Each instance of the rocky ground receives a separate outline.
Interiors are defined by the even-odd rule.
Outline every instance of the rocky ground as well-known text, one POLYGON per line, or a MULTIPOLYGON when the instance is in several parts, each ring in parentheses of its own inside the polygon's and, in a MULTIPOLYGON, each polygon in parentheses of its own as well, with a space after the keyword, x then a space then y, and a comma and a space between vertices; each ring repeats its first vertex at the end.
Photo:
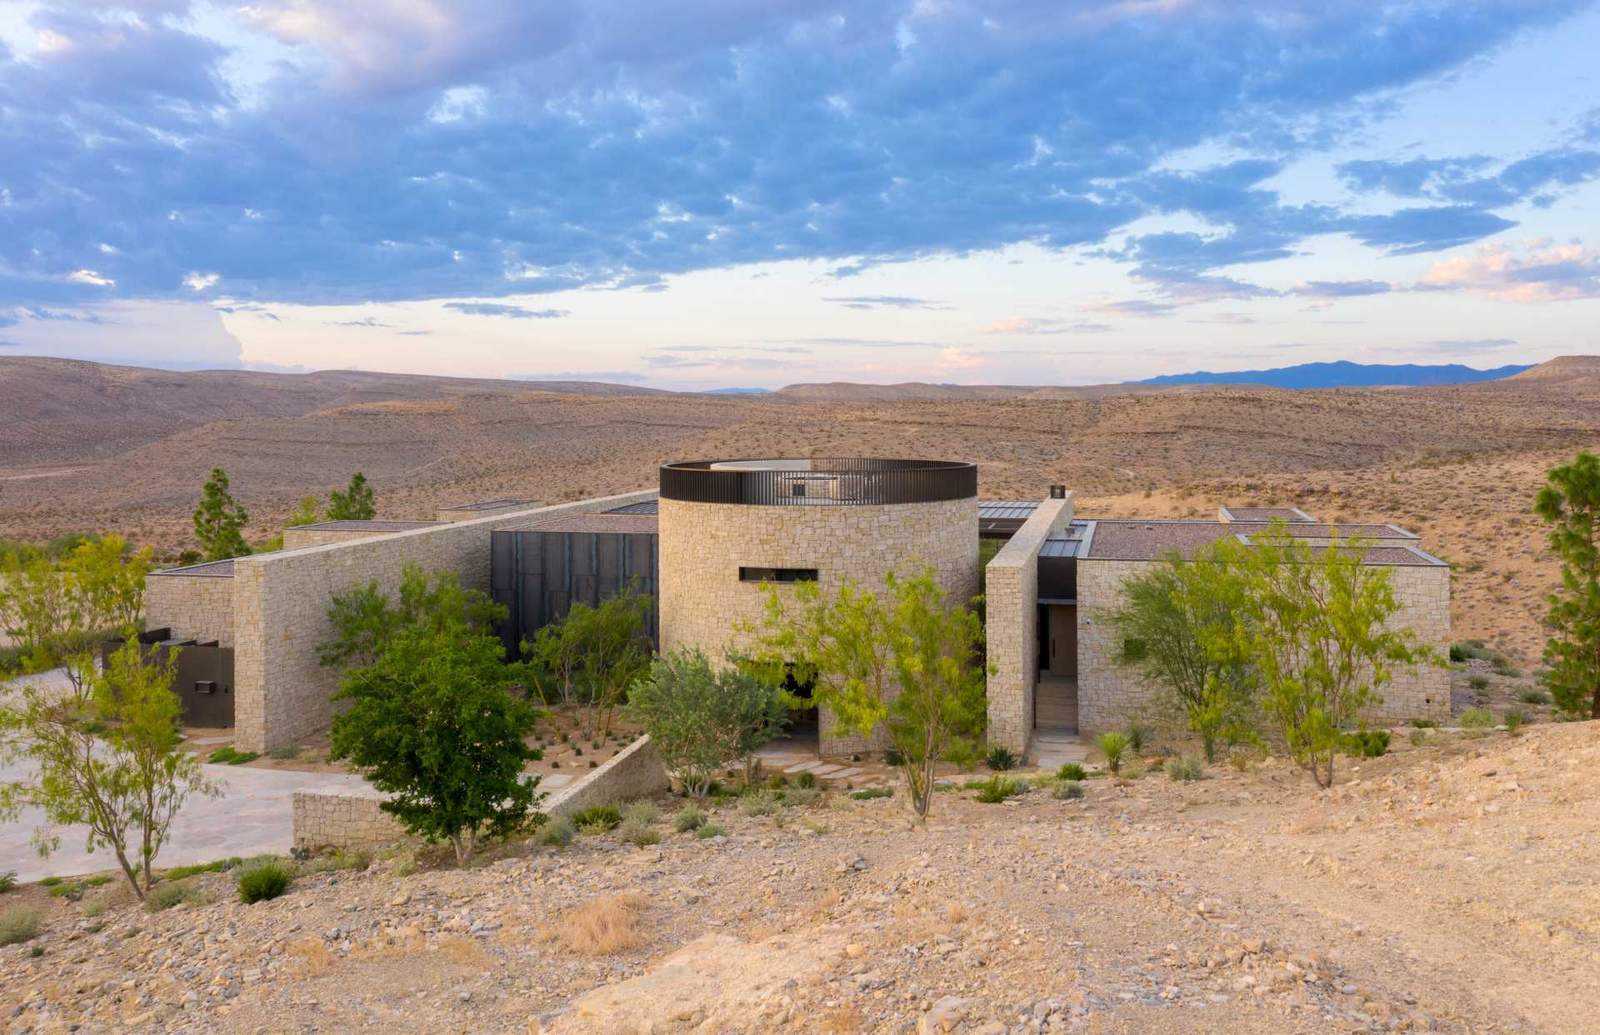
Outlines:
POLYGON ((472 869, 418 867, 406 853, 376 859, 369 869, 303 875, 284 898, 248 907, 235 901, 228 874, 193 877, 212 901, 148 915, 107 884, 74 903, 29 887, 0 896, 0 909, 28 902, 49 910, 44 934, 0 951, 0 1031, 141 1031, 890 1032, 1340 1032, 1406 1030, 1584 1033, 1600 1028, 1600 725, 1580 722, 1475 737, 1428 730, 1419 746, 1399 735, 1389 757, 1344 765, 1337 788, 1324 794, 1285 762, 1212 767, 1202 781, 1180 784, 1159 773, 1087 780, 1083 799, 1059 801, 1042 788, 994 806, 961 791, 939 794, 929 829, 908 831, 900 797, 859 802, 834 792, 814 804, 753 816, 732 802, 714 810, 725 836, 674 834, 667 800, 660 845, 636 848, 608 835, 581 836, 566 850, 518 845, 472 869))

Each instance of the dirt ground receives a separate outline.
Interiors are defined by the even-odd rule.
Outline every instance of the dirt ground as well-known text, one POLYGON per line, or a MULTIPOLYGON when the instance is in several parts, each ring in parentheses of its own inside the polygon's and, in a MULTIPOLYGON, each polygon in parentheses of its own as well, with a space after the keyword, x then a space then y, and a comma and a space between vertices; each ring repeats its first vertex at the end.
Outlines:
POLYGON ((1388 757, 1342 764, 1337 787, 1324 794, 1282 760, 1243 771, 1214 765, 1200 782, 1178 783, 1161 774, 1085 780, 1082 799, 1060 801, 1041 789, 993 806, 959 790, 938 794, 929 828, 909 831, 901 796, 861 802, 839 794, 763 816, 731 802, 712 810, 725 835, 708 838, 673 831, 674 800, 663 800, 660 844, 636 848, 610 835, 581 836, 566 850, 515 845, 476 869, 417 869, 407 854, 378 858, 368 870, 303 875, 284 898, 248 907, 233 901, 228 874, 194 877, 213 901, 149 915, 130 905, 115 884, 89 890, 77 904, 25 887, 0 898, 48 909, 48 930, 32 942, 0 949, 0 1030, 346 1031, 701 1032, 1338 1032, 1404 1030, 1589 1033, 1600 1027, 1600 724, 1573 722, 1475 737, 1428 730, 1420 747, 1401 737, 1388 757))

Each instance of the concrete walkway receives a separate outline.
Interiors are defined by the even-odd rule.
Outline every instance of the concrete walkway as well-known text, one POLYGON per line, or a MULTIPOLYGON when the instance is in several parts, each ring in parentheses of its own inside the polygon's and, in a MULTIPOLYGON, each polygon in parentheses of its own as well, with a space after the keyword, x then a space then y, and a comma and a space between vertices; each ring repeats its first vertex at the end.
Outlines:
MULTIPOLYGON (((321 790, 352 794, 375 794, 362 778, 347 774, 310 773, 221 765, 203 765, 204 772, 223 789, 222 798, 192 797, 174 821, 170 836, 157 861, 157 868, 207 862, 232 856, 287 852, 292 843, 292 794, 298 790, 321 790)), ((25 810, 15 822, 0 824, 0 872, 15 870, 20 880, 29 881, 52 875, 75 875, 116 868, 115 857, 106 849, 90 855, 84 851, 85 827, 60 828, 61 845, 49 858, 40 858, 30 841, 34 831, 44 820, 39 810, 25 810)), ((29 770, 19 765, 0 766, 0 782, 11 782, 30 775, 29 770)))

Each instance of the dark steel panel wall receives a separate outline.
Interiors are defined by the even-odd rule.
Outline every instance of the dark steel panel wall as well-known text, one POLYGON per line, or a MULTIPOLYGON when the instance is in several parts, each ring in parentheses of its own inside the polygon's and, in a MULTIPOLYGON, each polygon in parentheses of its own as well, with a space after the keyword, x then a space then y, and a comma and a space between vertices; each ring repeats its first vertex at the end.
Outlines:
MULTIPOLYGON (((595 606, 633 584, 654 602, 658 601, 657 535, 646 533, 602 533, 534 531, 493 531, 491 538, 491 597, 508 608, 510 616, 500 634, 509 651, 515 651, 521 640, 531 638, 537 630, 564 617, 574 602, 595 606)), ((652 642, 659 643, 657 607, 651 606, 649 628, 652 642)))
POLYGON ((713 469, 714 460, 665 464, 660 469, 660 497, 691 502, 760 505, 878 505, 929 502, 975 497, 977 492, 977 466, 964 462, 897 460, 870 458, 809 459, 810 470, 713 469), (796 485, 805 487, 803 495, 795 495, 796 485))

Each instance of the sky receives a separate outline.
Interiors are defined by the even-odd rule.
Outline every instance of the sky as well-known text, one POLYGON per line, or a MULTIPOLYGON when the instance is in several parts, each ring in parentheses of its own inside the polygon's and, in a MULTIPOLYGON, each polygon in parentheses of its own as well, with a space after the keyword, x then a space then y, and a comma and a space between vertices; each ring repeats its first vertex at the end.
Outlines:
POLYGON ((592 379, 686 390, 832 380, 1067 385, 1339 359, 1496 366, 1600 349, 1600 3, 1589 0, 1271 0, 903 0, 683 0, 670 4, 573 0, 0 1, 0 355, 52 355, 175 368, 362 369, 524 379, 592 379))

